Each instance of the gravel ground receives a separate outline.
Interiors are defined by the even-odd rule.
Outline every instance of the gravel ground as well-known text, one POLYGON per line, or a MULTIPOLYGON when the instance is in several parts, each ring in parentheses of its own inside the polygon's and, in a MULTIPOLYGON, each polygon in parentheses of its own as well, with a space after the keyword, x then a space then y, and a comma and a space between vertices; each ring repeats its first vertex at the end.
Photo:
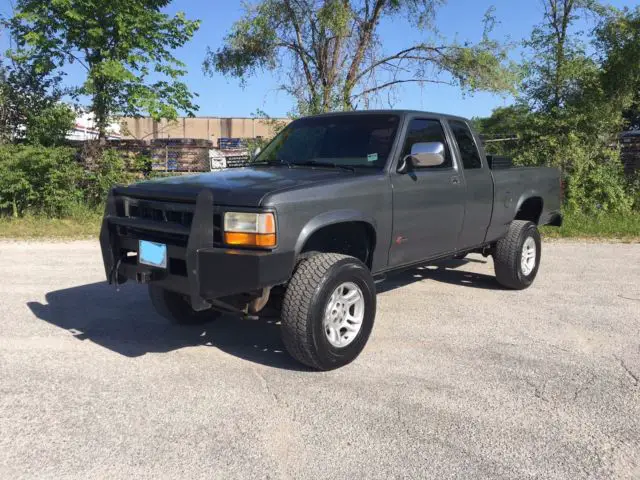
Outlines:
POLYGON ((505 478, 583 479, 640 478, 640 244, 545 243, 540 273, 533 287, 523 292, 504 291, 494 282, 492 262, 479 256, 400 274, 379 287, 377 323, 367 348, 355 363, 334 372, 318 373, 299 367, 283 350, 276 321, 239 320, 227 317, 203 327, 172 327, 153 312, 143 287, 126 284, 119 292, 105 284, 97 242, 49 243, 0 242, 0 474, 1 478, 370 478, 505 478))

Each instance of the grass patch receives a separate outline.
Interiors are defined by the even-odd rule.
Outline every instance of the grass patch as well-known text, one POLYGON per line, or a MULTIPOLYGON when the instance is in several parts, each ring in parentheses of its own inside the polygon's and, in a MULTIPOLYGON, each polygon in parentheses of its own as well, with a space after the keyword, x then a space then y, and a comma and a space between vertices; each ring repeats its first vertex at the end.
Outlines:
POLYGON ((101 225, 102 213, 95 213, 59 219, 33 216, 28 216, 20 218, 15 218, 0 217, 0 238, 5 239, 61 239, 65 240, 89 238, 97 238, 101 225))
MULTIPOLYGON (((67 218, 58 219, 39 216, 27 216, 19 218, 0 217, 0 239, 60 239, 64 240, 90 238, 97 238, 101 226, 102 212, 80 208, 78 212, 67 218)), ((541 230, 544 238, 571 238, 614 239, 630 242, 640 242, 640 211, 629 215, 607 214, 592 216, 576 213, 565 213, 563 225, 561 228, 544 226, 541 230)))
POLYGON ((582 238, 605 239, 616 239, 633 242, 640 241, 640 211, 626 215, 618 214, 603 214, 594 216, 586 215, 581 213, 565 212, 563 226, 559 228, 546 226, 541 229, 542 233, 545 238, 582 238))

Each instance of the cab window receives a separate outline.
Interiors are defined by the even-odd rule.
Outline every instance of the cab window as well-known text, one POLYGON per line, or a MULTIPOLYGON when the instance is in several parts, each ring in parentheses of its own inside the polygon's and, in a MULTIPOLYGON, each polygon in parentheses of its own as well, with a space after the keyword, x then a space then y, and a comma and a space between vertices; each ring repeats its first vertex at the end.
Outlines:
POLYGON ((419 169, 443 169, 452 168, 452 160, 450 151, 448 146, 443 128, 439 120, 429 119, 413 119, 409 124, 402 152, 402 158, 411 153, 412 145, 418 143, 439 142, 443 144, 445 148, 445 160, 443 164, 437 166, 425 167, 419 167, 419 169))

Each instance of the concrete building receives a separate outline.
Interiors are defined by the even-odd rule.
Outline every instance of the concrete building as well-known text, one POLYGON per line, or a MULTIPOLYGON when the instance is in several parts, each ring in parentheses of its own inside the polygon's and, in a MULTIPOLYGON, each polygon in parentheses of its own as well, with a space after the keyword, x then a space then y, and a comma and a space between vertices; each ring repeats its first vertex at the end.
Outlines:
MULTIPOLYGON (((165 120, 159 122, 147 117, 140 118, 125 118, 121 121, 122 126, 121 133, 125 139, 149 140, 171 138, 190 138, 211 140, 216 146, 219 138, 245 138, 268 137, 273 136, 272 121, 266 121, 264 119, 248 118, 196 117, 192 118, 182 117, 170 122, 165 120)), ((289 123, 290 119, 274 119, 279 122, 289 123)))
MULTIPOLYGON (((79 112, 76 118, 73 130, 68 133, 67 138, 71 140, 81 141, 94 140, 98 138, 98 131, 95 124, 94 114, 87 112, 79 112)), ((107 129, 108 140, 117 140, 122 139, 120 123, 111 123, 107 129)))

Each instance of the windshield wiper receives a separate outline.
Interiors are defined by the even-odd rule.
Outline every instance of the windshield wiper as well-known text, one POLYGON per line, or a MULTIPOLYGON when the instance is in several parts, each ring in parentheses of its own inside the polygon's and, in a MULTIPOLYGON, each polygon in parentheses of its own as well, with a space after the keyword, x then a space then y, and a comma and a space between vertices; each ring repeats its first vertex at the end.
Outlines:
POLYGON ((261 160, 259 161, 254 161, 249 163, 249 166, 285 166, 289 168, 291 168, 291 163, 283 160, 261 160))
POLYGON ((329 162, 313 160, 309 160, 304 162, 293 162, 292 165, 307 166, 318 166, 323 167, 338 168, 354 172, 356 171, 354 167, 349 165, 345 165, 337 164, 333 162, 329 162))

